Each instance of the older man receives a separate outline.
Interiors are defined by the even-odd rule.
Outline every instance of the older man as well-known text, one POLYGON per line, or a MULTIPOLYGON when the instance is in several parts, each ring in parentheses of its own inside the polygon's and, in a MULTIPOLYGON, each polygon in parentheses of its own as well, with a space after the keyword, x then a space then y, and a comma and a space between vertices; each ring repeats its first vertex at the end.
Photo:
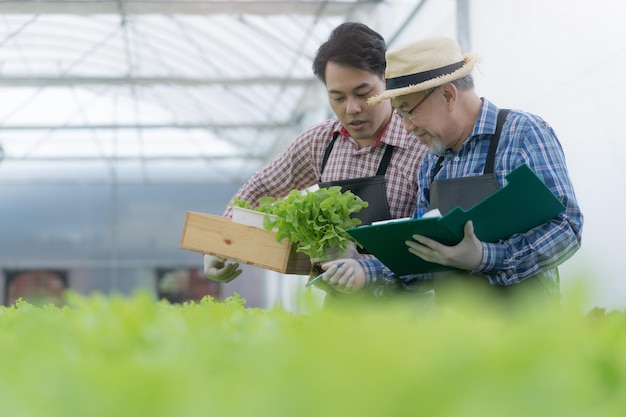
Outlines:
POLYGON ((419 188, 416 214, 437 208, 444 214, 456 206, 469 208, 506 184, 505 176, 524 163, 534 170, 566 208, 564 212, 539 226, 495 243, 480 242, 474 233, 472 222, 465 224, 463 241, 454 246, 446 246, 420 235, 407 242, 408 250, 423 260, 460 269, 466 273, 442 273, 397 277, 377 260, 347 260, 343 268, 337 269, 336 262, 327 262, 325 281, 339 291, 352 292, 366 287, 395 288, 419 279, 434 279, 435 291, 438 297, 438 283, 449 282, 452 276, 458 282, 477 284, 500 293, 512 293, 518 288, 535 288, 548 299, 558 298, 559 286, 557 266, 572 256, 580 247, 583 219, 568 172, 562 148, 552 128, 538 116, 523 111, 498 109, 494 104, 476 94, 471 72, 478 60, 474 53, 463 54, 456 40, 438 37, 417 41, 387 52, 386 91, 369 100, 370 105, 389 101, 403 119, 405 128, 418 140, 428 146, 429 152, 419 170, 419 188))

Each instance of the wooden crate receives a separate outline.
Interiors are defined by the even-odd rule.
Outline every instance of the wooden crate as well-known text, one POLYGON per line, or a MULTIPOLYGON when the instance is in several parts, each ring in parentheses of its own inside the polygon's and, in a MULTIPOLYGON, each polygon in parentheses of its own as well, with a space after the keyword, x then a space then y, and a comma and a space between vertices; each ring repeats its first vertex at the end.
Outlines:
POLYGON ((287 242, 281 243, 276 241, 275 234, 260 228, 234 222, 229 218, 195 212, 187 212, 180 244, 180 248, 206 254, 223 257, 229 260, 252 265, 287 274, 296 274, 309 275, 311 266, 310 259, 307 255, 295 251, 295 246, 287 242))

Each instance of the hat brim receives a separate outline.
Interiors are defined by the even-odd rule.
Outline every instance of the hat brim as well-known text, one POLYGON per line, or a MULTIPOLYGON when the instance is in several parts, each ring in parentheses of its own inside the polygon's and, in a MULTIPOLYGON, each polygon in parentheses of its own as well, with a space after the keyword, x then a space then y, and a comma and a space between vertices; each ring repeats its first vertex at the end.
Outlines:
POLYGON ((472 53, 464 54, 464 60, 465 64, 460 68, 454 72, 437 77, 421 83, 410 85, 405 87, 387 90, 378 95, 368 99, 367 103, 371 105, 375 105, 386 99, 389 99, 414 93, 436 87, 461 78, 471 73, 474 67, 480 60, 478 56, 472 53))

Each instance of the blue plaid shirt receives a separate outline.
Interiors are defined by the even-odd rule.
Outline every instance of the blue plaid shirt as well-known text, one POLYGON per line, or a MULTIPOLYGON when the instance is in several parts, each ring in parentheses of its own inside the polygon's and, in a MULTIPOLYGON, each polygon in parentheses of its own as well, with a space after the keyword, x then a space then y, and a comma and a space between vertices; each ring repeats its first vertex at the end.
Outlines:
MULTIPOLYGON (((494 243, 483 243, 483 257, 480 266, 473 272, 487 277, 492 285, 508 285, 517 283, 536 275, 551 292, 558 292, 557 266, 569 258, 580 248, 583 220, 568 173, 563 150, 552 128, 539 116, 511 109, 503 127, 495 159, 494 171, 501 187, 506 185, 506 176, 516 168, 525 163, 535 172, 566 207, 564 212, 551 220, 524 233, 516 234, 507 239, 494 243)), ((447 151, 441 168, 435 179, 446 179, 482 175, 491 137, 495 132, 498 108, 484 98, 483 104, 473 131, 458 152, 447 151)), ((431 274, 396 276, 377 259, 366 259, 360 261, 365 270, 368 285, 375 294, 382 295, 400 291, 415 290, 426 280, 433 279, 431 274)), ((429 210, 428 194, 438 156, 429 152, 425 157, 420 167, 418 181, 419 185, 418 198, 414 216, 429 210)))

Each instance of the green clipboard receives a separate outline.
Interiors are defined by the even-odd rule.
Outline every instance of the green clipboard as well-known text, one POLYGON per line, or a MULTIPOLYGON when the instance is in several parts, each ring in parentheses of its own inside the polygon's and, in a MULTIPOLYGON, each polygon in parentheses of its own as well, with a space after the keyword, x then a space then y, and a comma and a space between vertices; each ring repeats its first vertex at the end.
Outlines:
POLYGON ((549 189, 530 167, 523 164, 507 175, 507 185, 489 196, 468 210, 456 207, 443 216, 437 217, 391 221, 387 223, 363 226, 347 230, 353 238, 388 267, 397 275, 404 275, 451 270, 455 268, 427 262, 409 252, 405 242, 412 239, 412 235, 419 234, 436 240, 446 245, 454 245, 462 241, 464 224, 469 220, 473 221, 475 234, 483 242, 494 242, 508 238, 514 234, 525 232, 551 219, 565 210, 565 206, 549 189))

